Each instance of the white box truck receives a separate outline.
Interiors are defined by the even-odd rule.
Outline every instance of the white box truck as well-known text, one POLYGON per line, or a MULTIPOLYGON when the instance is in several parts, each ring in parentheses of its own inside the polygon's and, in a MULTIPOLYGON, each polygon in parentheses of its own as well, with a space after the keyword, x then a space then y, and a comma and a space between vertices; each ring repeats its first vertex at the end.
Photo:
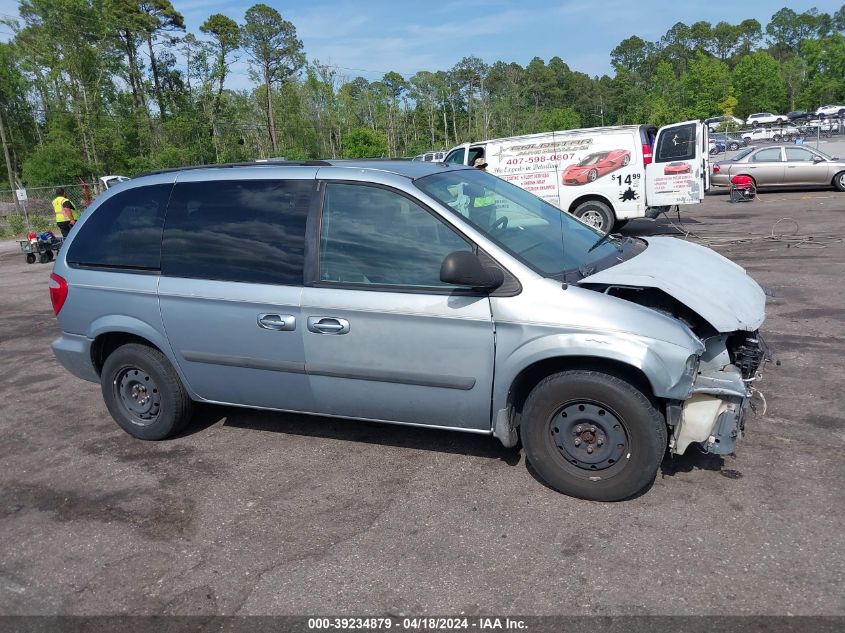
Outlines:
POLYGON ((445 159, 446 163, 473 165, 478 157, 484 157, 489 172, 523 188, 605 232, 617 229, 632 218, 655 217, 669 206, 700 203, 708 189, 710 177, 707 127, 699 121, 688 121, 659 128, 643 125, 604 127, 535 134, 463 144, 450 150, 445 159))

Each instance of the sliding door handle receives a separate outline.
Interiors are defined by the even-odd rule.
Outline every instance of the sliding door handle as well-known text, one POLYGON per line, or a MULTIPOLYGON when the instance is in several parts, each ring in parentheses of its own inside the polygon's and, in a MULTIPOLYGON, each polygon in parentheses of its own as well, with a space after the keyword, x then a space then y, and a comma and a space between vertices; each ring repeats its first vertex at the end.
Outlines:
POLYGON ((333 317, 308 317, 307 322, 308 330, 314 333, 323 334, 339 335, 348 333, 350 330, 350 325, 347 320, 333 317))

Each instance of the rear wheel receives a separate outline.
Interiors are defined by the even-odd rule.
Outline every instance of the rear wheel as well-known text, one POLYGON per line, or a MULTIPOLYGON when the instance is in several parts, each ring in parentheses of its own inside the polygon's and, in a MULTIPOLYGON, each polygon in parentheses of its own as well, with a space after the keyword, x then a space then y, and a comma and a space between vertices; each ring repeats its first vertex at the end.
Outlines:
POLYGON ((101 372, 101 390, 109 412, 120 427, 134 437, 147 440, 161 440, 178 433, 191 418, 192 403, 177 373, 164 355, 156 349, 141 344, 131 343, 118 348, 106 359, 101 372))
POLYGON ((606 204, 600 201, 594 200, 589 200, 578 205, 572 213, 586 223, 603 232, 608 232, 613 226, 615 222, 615 215, 611 208, 606 204))
POLYGON ((596 169, 591 169, 588 173, 587 177, 589 182, 593 182, 597 179, 598 175, 598 173, 596 169))
POLYGON ((34 264, 36 261, 36 255, 32 253, 28 253, 26 256, 26 262, 29 264, 34 264))
POLYGON ((622 500, 640 492, 654 480, 667 446, 667 430, 664 419, 646 396, 630 384, 613 376, 596 371, 564 371, 546 378, 534 388, 525 404, 522 415, 521 436, 528 460, 543 480, 562 493, 586 499, 602 501, 622 500))
POLYGON ((834 177, 833 182, 834 186, 840 191, 845 192, 845 171, 839 173, 834 177))
POLYGON ((739 149, 740 145, 738 142, 732 142, 728 147, 729 150, 734 151, 739 149))

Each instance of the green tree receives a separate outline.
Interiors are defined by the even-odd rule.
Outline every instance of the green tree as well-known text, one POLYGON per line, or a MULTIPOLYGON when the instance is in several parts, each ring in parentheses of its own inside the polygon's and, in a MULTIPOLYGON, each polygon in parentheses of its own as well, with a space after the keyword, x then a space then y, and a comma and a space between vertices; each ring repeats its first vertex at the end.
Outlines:
POLYGON ((688 72, 683 76, 682 84, 687 98, 686 108, 687 116, 702 119, 712 116, 720 111, 720 104, 729 94, 731 87, 731 76, 727 65, 723 62, 698 51, 695 57, 690 63, 688 72))
POLYGON ((367 128, 353 128, 346 136, 344 141, 343 154, 344 158, 366 158, 381 157, 387 154, 388 150, 387 137, 381 132, 367 128))
POLYGON ((256 4, 246 11, 244 24, 242 28, 244 48, 248 51, 262 81, 265 93, 268 133, 274 155, 278 150, 278 145, 273 106, 273 86, 282 83, 294 77, 305 64, 302 42, 296 36, 296 29, 292 23, 282 18, 278 11, 264 4, 256 4))
POLYGON ((775 58, 765 52, 758 51, 749 55, 742 57, 733 72, 733 84, 737 93, 737 112, 742 116, 761 111, 781 112, 785 109, 787 96, 786 85, 780 70, 780 66, 775 58))
POLYGON ((580 128, 581 124, 581 118, 579 113, 572 107, 566 107, 564 108, 556 108, 544 112, 541 121, 540 128, 535 131, 539 132, 558 131, 580 128))

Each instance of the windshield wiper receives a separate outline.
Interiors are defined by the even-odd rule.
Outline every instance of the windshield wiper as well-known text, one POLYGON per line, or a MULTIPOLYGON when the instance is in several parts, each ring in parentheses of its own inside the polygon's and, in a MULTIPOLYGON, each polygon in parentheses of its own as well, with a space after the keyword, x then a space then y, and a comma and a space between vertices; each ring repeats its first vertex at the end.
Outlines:
MULTIPOLYGON (((587 251, 588 254, 610 239, 621 239, 614 236, 611 231, 609 231, 604 235, 591 246, 587 251)), ((620 245, 615 245, 618 250, 622 250, 620 245)))

